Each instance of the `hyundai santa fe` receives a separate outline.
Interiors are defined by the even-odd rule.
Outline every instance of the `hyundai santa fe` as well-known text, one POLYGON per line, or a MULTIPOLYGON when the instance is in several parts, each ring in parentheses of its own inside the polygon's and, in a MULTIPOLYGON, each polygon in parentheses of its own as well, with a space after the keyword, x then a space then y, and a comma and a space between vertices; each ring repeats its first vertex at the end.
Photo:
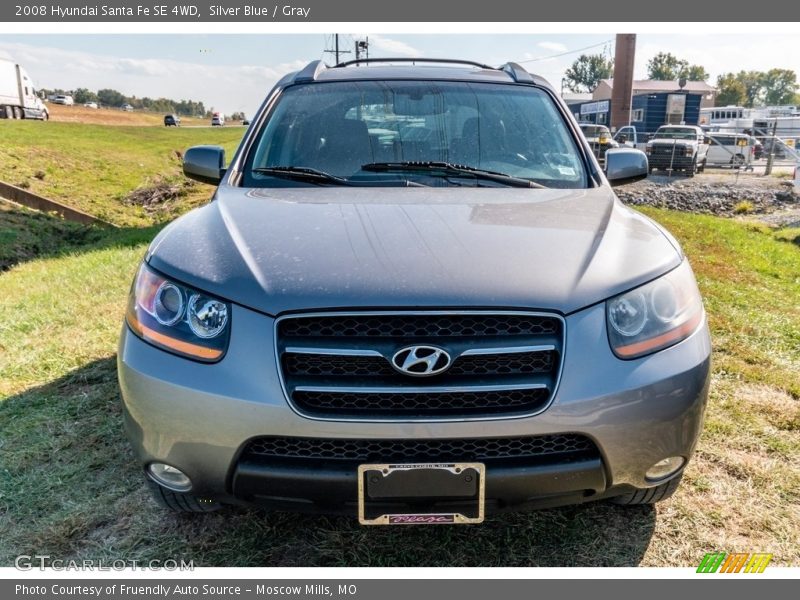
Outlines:
POLYGON ((496 68, 466 61, 370 60, 327 67, 319 61, 281 79, 268 95, 228 165, 221 147, 197 146, 184 153, 185 175, 218 186, 211 202, 170 223, 152 242, 134 279, 119 346, 118 367, 126 430, 148 483, 161 504, 176 511, 201 512, 237 504, 255 504, 276 509, 351 514, 365 524, 478 523, 490 512, 546 507, 606 499, 627 505, 657 502, 674 494, 700 433, 709 382, 710 342, 704 309, 690 265, 675 239, 658 224, 621 204, 610 187, 647 176, 646 154, 630 148, 609 149, 603 172, 574 119, 548 82, 512 63, 496 68))

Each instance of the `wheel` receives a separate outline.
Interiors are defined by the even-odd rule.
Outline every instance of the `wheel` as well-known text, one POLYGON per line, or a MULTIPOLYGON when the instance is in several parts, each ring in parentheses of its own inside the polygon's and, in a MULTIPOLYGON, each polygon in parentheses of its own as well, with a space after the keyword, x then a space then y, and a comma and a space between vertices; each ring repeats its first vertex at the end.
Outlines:
POLYGON ((698 165, 696 161, 692 163, 692 164, 686 171, 688 177, 694 177, 695 175, 698 171, 698 165))
POLYGON ((707 162, 707 159, 704 159, 701 164, 698 170, 699 173, 703 173, 705 170, 707 162))
POLYGON ((745 162, 745 160, 744 156, 740 154, 737 154, 732 157, 731 162, 733 166, 733 168, 738 168, 742 166, 745 162))
POLYGON ((16 119, 22 119, 22 110, 18 107, 13 107, 13 118, 16 119))
POLYGON ((210 499, 199 498, 193 495, 173 492, 159 485, 152 481, 148 480, 146 481, 157 504, 174 512, 183 513, 202 513, 213 512, 221 509, 222 505, 214 500, 210 499))
POLYGON ((43 110, 42 119, 44 121, 48 121, 49 119, 49 112, 45 110, 44 112, 43 110))
POLYGON ((672 479, 652 488, 640 489, 631 493, 612 498, 611 502, 615 504, 628 506, 653 504, 670 498, 678 488, 682 479, 682 473, 672 479))

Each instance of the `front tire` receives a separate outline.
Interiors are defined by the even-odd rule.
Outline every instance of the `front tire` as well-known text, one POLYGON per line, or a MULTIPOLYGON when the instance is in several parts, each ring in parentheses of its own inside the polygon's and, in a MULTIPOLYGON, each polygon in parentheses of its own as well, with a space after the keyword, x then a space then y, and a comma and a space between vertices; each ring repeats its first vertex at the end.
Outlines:
POLYGON ((221 504, 211 499, 200 498, 190 494, 180 493, 176 493, 161 486, 152 481, 148 480, 147 483, 154 499, 158 505, 173 512, 182 513, 205 513, 218 511, 222 508, 221 504))
POLYGON ((682 473, 672 479, 652 488, 640 489, 633 492, 612 498, 611 502, 615 504, 628 506, 643 505, 651 505, 669 498, 673 495, 680 485, 682 478, 682 473))

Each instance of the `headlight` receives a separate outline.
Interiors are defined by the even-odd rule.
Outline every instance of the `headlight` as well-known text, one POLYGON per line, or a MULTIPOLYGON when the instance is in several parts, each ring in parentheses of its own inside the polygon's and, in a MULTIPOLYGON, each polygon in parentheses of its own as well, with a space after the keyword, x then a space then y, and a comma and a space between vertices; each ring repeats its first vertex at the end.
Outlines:
POLYGON ((610 299, 606 303, 607 329, 611 348, 620 359, 631 359, 643 356, 671 346, 683 340, 696 330, 703 318, 703 309, 701 297, 688 261, 684 260, 680 266, 662 277, 640 287, 610 299))
POLYGON ((206 362, 214 362, 221 359, 227 349, 230 327, 230 305, 223 301, 167 279, 153 271, 144 262, 138 271, 130 294, 126 317, 130 329, 144 340, 158 347, 179 355, 206 362))

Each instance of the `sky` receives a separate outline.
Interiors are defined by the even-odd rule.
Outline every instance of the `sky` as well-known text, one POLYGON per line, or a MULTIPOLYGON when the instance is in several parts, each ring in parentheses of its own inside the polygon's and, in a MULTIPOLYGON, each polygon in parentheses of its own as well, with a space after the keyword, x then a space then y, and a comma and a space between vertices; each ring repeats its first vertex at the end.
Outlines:
MULTIPOLYGON (((22 64, 39 87, 70 89, 82 87, 95 91, 104 88, 116 89, 126 95, 191 99, 228 114, 239 111, 252 116, 274 83, 284 74, 322 57, 332 65, 334 57, 323 50, 332 47, 331 36, 320 34, 170 34, 87 34, 49 34, 1 35, 0 56, 22 64)), ((564 72, 581 53, 613 53, 613 34, 442 34, 380 34, 361 32, 340 35, 340 48, 352 50, 354 39, 370 39, 370 56, 461 58, 497 65, 510 61, 520 62, 525 68, 546 78, 555 88, 560 88, 564 72)), ((647 60, 659 52, 668 52, 706 68, 714 83, 718 75, 729 71, 789 68, 800 74, 800 45, 795 35, 747 34, 638 34, 634 77, 645 79, 647 60)))

